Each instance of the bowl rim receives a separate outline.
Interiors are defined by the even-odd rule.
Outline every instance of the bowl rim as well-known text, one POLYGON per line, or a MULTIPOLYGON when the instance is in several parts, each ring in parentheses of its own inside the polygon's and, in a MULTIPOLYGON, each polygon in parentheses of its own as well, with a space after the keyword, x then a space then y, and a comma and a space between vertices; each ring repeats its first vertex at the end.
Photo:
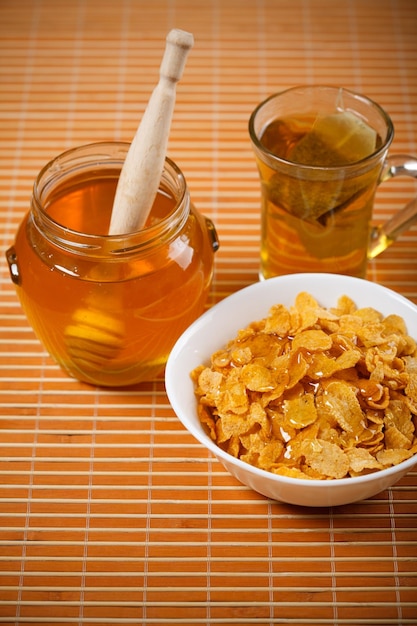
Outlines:
MULTIPOLYGON (((296 485, 306 487, 333 486, 337 487, 358 485, 365 483, 377 482, 399 473, 405 474, 411 467, 417 463, 417 453, 393 466, 359 476, 325 479, 305 479, 276 474, 250 464, 228 453, 215 443, 205 431, 203 426, 199 421, 195 422, 185 414, 178 399, 179 396, 174 386, 172 373, 174 369, 176 358, 188 344, 189 339, 194 337, 202 327, 206 326, 214 315, 222 314, 223 309, 228 309, 231 303, 264 288, 266 284, 271 287, 288 282, 302 282, 303 280, 324 282, 336 279, 345 284, 355 284, 359 281, 371 284, 373 289, 406 307, 417 317, 417 306, 410 300, 398 293, 378 283, 359 278, 343 275, 320 273, 300 273, 261 280, 236 291, 215 304, 192 323, 177 340, 168 358, 165 371, 165 385, 167 396, 176 415, 185 428, 206 448, 216 457, 221 459, 227 464, 232 464, 244 471, 248 471, 262 478, 270 480, 279 484, 296 485)), ((217 349, 214 345, 212 352, 217 349)))

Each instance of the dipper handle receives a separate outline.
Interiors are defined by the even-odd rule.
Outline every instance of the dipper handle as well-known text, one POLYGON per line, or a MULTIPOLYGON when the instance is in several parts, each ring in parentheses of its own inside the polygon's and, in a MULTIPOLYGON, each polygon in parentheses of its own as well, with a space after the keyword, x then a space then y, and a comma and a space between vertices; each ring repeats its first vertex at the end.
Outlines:
POLYGON ((150 211, 159 187, 165 160, 176 94, 176 84, 181 78, 188 53, 194 44, 193 34, 177 29, 169 31, 166 40, 166 46, 159 73, 159 81, 152 93, 140 124, 133 139, 123 166, 116 191, 109 230, 110 235, 126 234, 143 228, 150 211))

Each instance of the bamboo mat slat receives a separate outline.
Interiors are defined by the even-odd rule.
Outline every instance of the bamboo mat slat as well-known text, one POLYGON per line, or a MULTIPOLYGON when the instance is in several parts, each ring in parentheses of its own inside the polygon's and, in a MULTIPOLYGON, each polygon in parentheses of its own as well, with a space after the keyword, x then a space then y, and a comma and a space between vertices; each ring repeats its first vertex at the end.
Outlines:
MULTIPOLYGON (((168 152, 185 173, 195 205, 216 223, 221 242, 208 307, 259 278, 259 183, 246 125, 254 106, 271 93, 301 83, 332 83, 358 90, 378 101, 392 116, 396 129, 393 151, 417 155, 417 3, 413 0, 152 0, 3 0, 0 4, 0 566, 0 623, 10 626, 185 625, 408 625, 417 625, 417 470, 412 471, 392 488, 364 502, 332 509, 306 509, 270 501, 239 484, 182 427, 167 401, 162 378, 120 391, 94 388, 66 377, 46 353, 27 324, 10 281, 4 255, 28 206, 34 177, 48 160, 69 148, 96 140, 131 140, 155 83, 166 33, 175 26, 194 32, 195 44, 179 87, 168 152)), ((369 277, 401 293, 417 304, 417 229, 415 225, 369 267, 369 277)), ((415 182, 405 179, 382 186, 375 204, 375 221, 385 220, 417 192, 415 182)))

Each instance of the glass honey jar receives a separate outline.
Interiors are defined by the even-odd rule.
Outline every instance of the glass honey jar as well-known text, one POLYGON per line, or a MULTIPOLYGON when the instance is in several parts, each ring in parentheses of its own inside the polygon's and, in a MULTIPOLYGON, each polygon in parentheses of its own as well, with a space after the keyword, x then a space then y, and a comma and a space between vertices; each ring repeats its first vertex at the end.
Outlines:
POLYGON ((117 182, 129 147, 128 143, 108 142, 82 146, 61 154, 42 169, 35 181, 30 210, 19 227, 14 244, 6 253, 11 276, 22 306, 30 324, 48 352, 70 376, 95 385, 116 387, 130 385, 155 378, 163 369, 170 350, 181 333, 203 312, 213 275, 214 254, 220 244, 213 223, 198 212, 192 204, 184 175, 175 163, 167 157, 157 196, 144 229, 125 235, 107 236, 117 182))

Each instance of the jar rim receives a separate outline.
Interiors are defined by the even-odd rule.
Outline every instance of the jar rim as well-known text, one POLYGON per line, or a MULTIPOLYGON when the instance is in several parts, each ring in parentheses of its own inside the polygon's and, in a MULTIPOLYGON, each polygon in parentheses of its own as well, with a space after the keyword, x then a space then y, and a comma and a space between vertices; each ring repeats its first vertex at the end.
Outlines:
POLYGON ((32 210, 35 215, 35 222, 40 222, 42 230, 46 229, 55 242, 62 247, 68 247, 72 250, 90 254, 92 250, 120 255, 139 248, 152 246, 155 241, 160 241, 169 235, 172 230, 177 231, 186 220, 189 210, 189 194, 185 177, 181 170, 173 160, 166 156, 159 189, 168 188, 176 202, 173 209, 156 223, 130 233, 112 235, 87 233, 70 228, 59 222, 49 215, 43 204, 48 195, 76 173, 87 172, 102 167, 122 167, 131 143, 118 141, 104 141, 87 144, 66 150, 46 163, 38 174, 33 185, 32 210))

